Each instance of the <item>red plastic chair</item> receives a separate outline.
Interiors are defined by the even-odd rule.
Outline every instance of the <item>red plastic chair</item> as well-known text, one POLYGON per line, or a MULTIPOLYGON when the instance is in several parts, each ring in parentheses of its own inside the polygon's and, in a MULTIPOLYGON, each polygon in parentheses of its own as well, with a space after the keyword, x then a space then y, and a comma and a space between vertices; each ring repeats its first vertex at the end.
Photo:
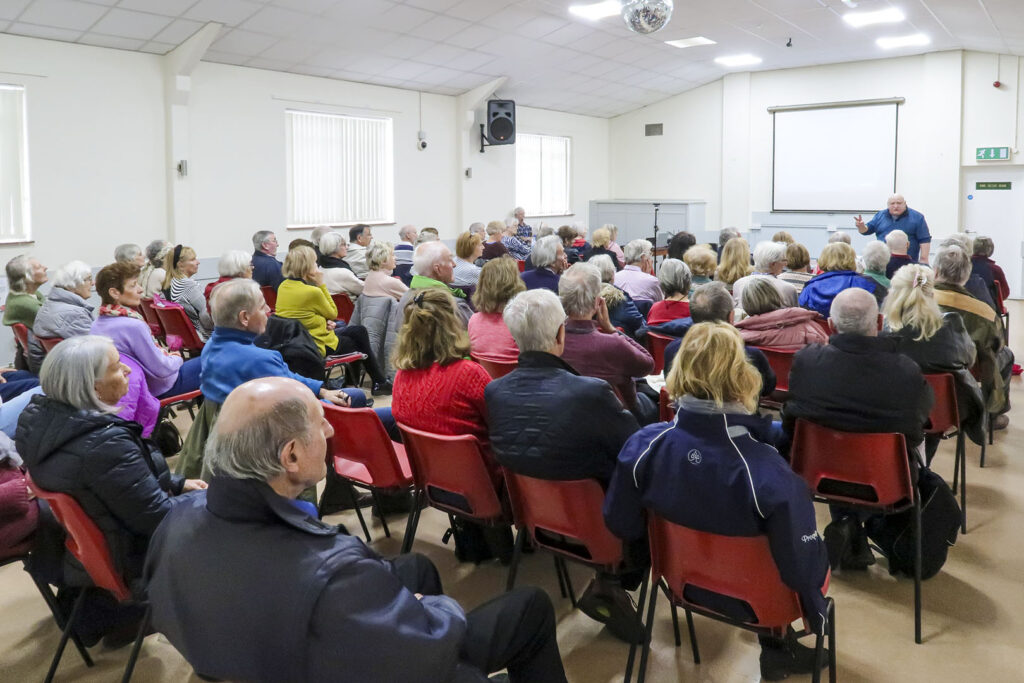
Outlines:
POLYGON ((996 307, 1000 317, 1003 321, 1004 343, 1009 344, 1009 312, 1005 305, 1002 293, 1003 284, 1001 280, 994 279, 994 293, 996 307))
MULTIPOLYGON (((31 477, 27 475, 28 484, 36 496, 49 504, 56 518, 67 533, 66 548, 81 564, 88 574, 95 587, 108 591, 119 603, 138 602, 115 567, 106 539, 93 521, 89 518, 75 499, 66 494, 44 490, 34 483, 31 477)), ((88 590, 82 589, 74 604, 46 678, 46 683, 52 681, 76 620, 80 613, 88 590)), ((130 680, 143 640, 148 629, 149 611, 148 605, 122 679, 122 683, 130 680)))
POLYGON ((275 288, 267 286, 262 286, 261 291, 264 297, 265 301, 273 314, 276 308, 277 293, 275 288))
POLYGON ((829 325, 829 322, 826 316, 822 318, 816 318, 811 321, 816 324, 823 330, 826 335, 830 337, 833 333, 829 325))
POLYGON ((338 314, 337 319, 341 320, 347 324, 351 318, 354 312, 354 305, 351 299, 344 293, 330 295, 336 306, 338 314))
POLYGON ((956 436, 953 491, 957 492, 957 484, 959 480, 959 491, 962 516, 961 523, 961 532, 967 534, 966 515, 966 447, 965 436, 960 427, 960 420, 956 395, 955 380, 950 373, 924 374, 924 377, 933 391, 935 400, 929 416, 929 426, 924 430, 926 434, 939 436, 944 439, 956 436))
POLYGON ((355 369, 356 364, 366 360, 368 356, 360 352, 353 352, 345 354, 326 357, 324 365, 324 379, 325 383, 329 379, 334 368, 343 366, 348 382, 356 386, 361 385, 362 370, 356 377, 355 369))
MULTIPOLYGON (((639 682, 644 682, 653 626, 655 607, 659 590, 663 590, 671 603, 676 646, 680 645, 676 607, 684 607, 694 662, 700 664, 700 656, 691 613, 695 613, 762 635, 782 636, 793 621, 803 619, 806 635, 808 620, 803 611, 797 594, 783 583, 771 552, 767 536, 735 537, 702 532, 672 523, 648 510, 648 529, 651 552, 652 582, 646 625, 647 634, 640 662, 639 682), (754 615, 750 620, 742 620, 719 613, 708 607, 687 599, 687 588, 703 589, 745 603, 754 615)), ((829 681, 836 681, 834 601, 826 597, 828 607, 829 681)), ((816 649, 818 661, 823 663, 824 634, 816 634, 816 649)), ((814 683, 820 681, 820 665, 813 673, 814 683)), ((823 593, 827 590, 827 578, 823 593)))
MULTIPOLYGON (((328 449, 328 464, 338 476, 352 484, 369 490, 373 496, 386 537, 391 537, 377 493, 382 490, 391 492, 411 489, 414 481, 404 444, 392 441, 379 418, 372 408, 346 408, 330 405, 324 405, 325 416, 335 430, 328 449)), ((367 542, 372 540, 359 506, 354 506, 367 542)))
POLYGON ((796 351, 792 350, 768 347, 753 347, 759 349, 765 356, 776 377, 776 387, 771 395, 760 399, 760 405, 768 408, 779 409, 788 397, 789 393, 788 381, 796 351))
POLYGON ((205 344, 198 334, 194 326, 181 305, 156 298, 153 302, 153 308, 160 322, 167 337, 176 336, 180 338, 182 343, 181 350, 192 356, 198 355, 202 350, 205 344))
POLYGON ((28 358, 29 340, 29 332, 28 327, 21 323, 15 323, 11 326, 14 335, 24 354, 26 359, 28 358))
POLYGON ((654 374, 661 374, 664 369, 664 354, 665 348, 676 338, 648 331, 645 338, 645 345, 651 354, 654 360, 654 374))
POLYGON ((141 298, 140 303, 139 310, 145 321, 149 327, 154 338, 159 339, 163 339, 165 335, 164 329, 154 308, 154 300, 151 298, 141 298))
POLYGON ((525 261, 523 260, 518 260, 516 261, 519 272, 521 273, 525 272, 525 261))
POLYGON ((497 379, 510 373, 518 367, 518 362, 502 362, 486 360, 472 355, 471 359, 482 366, 488 373, 492 379, 497 379))
POLYGON ((38 340, 43 347, 46 352, 48 353, 61 342, 65 339, 58 337, 37 337, 38 340))
POLYGON ((792 469, 808 483, 816 500, 882 512, 888 514, 913 508, 913 529, 915 540, 914 584, 915 642, 921 644, 921 517, 920 492, 912 475, 904 435, 894 433, 851 433, 830 429, 798 418, 790 454, 792 469))
POLYGON ((201 390, 194 390, 194 391, 181 394, 160 399, 160 419, 161 421, 167 417, 167 412, 176 408, 183 406, 187 409, 194 422, 195 416, 194 409, 201 400, 201 390))
POLYGON ((676 409, 674 405, 670 400, 669 394, 663 386, 659 393, 659 420, 663 422, 668 422, 673 420, 676 413, 676 409))
POLYGON ((469 435, 452 436, 436 434, 412 428, 398 422, 415 482, 415 498, 403 541, 402 552, 408 552, 412 547, 424 497, 431 506, 453 516, 495 526, 509 524, 511 519, 499 496, 492 456, 485 452, 476 437, 469 435), (459 495, 465 502, 465 506, 456 506, 437 499, 438 493, 459 495))

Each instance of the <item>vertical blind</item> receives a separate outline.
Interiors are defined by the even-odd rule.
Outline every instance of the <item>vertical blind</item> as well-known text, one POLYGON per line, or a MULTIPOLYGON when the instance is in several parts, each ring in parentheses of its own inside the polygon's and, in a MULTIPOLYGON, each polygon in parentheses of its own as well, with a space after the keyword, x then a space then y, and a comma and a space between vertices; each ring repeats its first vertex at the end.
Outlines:
POLYGON ((516 203, 524 208, 528 215, 571 215, 570 178, 571 140, 567 137, 519 133, 516 142, 516 203))
POLYGON ((30 222, 27 146, 26 137, 24 88, 20 86, 0 85, 0 243, 27 241, 31 239, 30 222))
POLYGON ((287 149, 288 225, 294 227, 346 223, 388 223, 394 221, 393 158, 392 120, 388 118, 370 118, 288 110, 287 115, 287 149))

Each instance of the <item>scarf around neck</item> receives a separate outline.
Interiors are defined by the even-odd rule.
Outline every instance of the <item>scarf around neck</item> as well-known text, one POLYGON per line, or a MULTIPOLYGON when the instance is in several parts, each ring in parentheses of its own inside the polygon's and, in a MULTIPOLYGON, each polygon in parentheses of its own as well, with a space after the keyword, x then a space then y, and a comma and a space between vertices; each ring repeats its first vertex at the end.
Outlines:
POLYGON ((104 304, 100 306, 98 313, 102 316, 129 317, 144 321, 143 316, 135 310, 116 304, 104 304))

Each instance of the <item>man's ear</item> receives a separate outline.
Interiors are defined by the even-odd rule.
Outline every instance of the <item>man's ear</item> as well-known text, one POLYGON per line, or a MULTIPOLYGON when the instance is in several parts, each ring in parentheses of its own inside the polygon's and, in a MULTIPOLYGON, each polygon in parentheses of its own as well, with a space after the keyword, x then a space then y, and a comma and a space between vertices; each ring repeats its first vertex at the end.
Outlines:
POLYGON ((297 440, 291 440, 284 445, 281 450, 279 456, 279 461, 286 473, 293 473, 298 471, 298 455, 296 451, 297 440))
POLYGON ((556 343, 560 345, 564 345, 566 332, 565 331, 565 327, 564 323, 560 326, 556 336, 556 343))
POLYGON ((836 327, 832 318, 830 317, 828 320, 828 325, 831 332, 832 333, 837 335, 838 331, 836 327))
POLYGON ((238 317, 238 321, 242 328, 248 329, 248 323, 250 319, 250 315, 248 311, 243 310, 239 312, 238 317))

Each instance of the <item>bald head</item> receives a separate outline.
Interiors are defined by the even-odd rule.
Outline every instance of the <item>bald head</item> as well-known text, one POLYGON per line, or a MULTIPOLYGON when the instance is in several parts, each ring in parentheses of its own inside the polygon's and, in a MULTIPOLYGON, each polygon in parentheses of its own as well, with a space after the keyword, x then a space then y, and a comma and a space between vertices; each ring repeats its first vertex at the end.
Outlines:
POLYGON ((903 195, 899 194, 892 194, 887 201, 887 207, 890 213, 894 218, 906 212, 907 206, 903 195))
POLYGON ((854 287, 842 291, 833 300, 830 310, 830 323, 836 332, 868 336, 877 336, 878 305, 874 295, 863 289, 854 287))

